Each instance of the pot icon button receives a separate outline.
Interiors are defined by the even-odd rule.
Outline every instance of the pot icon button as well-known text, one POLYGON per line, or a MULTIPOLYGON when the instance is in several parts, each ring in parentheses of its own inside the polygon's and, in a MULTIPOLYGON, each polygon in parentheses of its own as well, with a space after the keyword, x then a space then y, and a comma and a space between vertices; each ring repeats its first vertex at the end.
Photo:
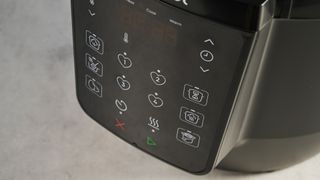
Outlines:
POLYGON ((160 70, 156 70, 158 71, 154 71, 150 73, 151 80, 157 85, 160 86, 162 86, 166 84, 166 77, 163 75, 162 75, 160 70))
POLYGON ((176 136, 176 139, 180 142, 187 145, 192 147, 195 148, 199 148, 200 144, 200 137, 199 135, 188 130, 182 128, 178 128, 176 136))

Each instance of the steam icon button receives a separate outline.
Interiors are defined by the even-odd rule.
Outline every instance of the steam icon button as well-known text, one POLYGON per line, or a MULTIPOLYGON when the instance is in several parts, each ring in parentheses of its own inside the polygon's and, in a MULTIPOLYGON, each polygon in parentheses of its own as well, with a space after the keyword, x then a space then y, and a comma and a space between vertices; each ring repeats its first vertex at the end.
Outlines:
POLYGON ((182 128, 178 128, 176 136, 176 139, 180 142, 187 145, 192 147, 195 148, 199 148, 200 144, 200 137, 199 135, 188 130, 182 128))
POLYGON ((101 55, 105 54, 104 53, 104 43, 102 39, 95 34, 90 32, 91 31, 86 30, 86 42, 87 46, 91 48, 93 50, 101 55))
POLYGON ((101 84, 93 78, 88 75, 86 75, 85 80, 85 84, 88 89, 93 93, 99 97, 102 97, 102 93, 103 89, 101 84))

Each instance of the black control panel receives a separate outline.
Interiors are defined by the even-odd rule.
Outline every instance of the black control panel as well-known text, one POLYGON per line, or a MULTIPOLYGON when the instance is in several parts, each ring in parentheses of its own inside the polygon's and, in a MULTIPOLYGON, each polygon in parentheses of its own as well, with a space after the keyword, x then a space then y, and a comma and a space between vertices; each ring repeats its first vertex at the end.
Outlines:
POLYGON ((192 173, 205 173, 210 171, 215 160, 220 146, 238 86, 254 36, 196 16, 156 0, 72 0, 73 16, 77 94, 80 104, 87 114, 100 124, 129 143, 158 158, 192 173))

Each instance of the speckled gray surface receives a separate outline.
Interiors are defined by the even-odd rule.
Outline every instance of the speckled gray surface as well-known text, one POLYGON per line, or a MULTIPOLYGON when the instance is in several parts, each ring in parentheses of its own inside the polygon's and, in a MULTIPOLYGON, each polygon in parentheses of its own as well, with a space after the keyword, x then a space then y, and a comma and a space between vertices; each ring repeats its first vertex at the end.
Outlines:
POLYGON ((320 155, 306 162, 282 171, 266 174, 252 175, 235 173, 216 170, 208 175, 202 176, 194 176, 179 170, 153 158, 128 145, 112 135, 86 116, 77 103, 75 95, 71 32, 70 5, 69 0, 0 0, 0 7, 0 180, 78 180, 135 179, 139 180, 164 179, 168 180, 207 179, 245 180, 308 179, 320 179, 320 155))

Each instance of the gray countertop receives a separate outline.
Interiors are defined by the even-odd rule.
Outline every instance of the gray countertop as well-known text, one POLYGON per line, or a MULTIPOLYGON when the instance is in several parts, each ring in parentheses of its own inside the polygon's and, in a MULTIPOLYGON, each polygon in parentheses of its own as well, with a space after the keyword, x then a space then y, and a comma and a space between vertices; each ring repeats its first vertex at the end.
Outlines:
POLYGON ((195 176, 184 172, 162 162, 140 151, 120 140, 93 121, 82 111, 76 100, 73 63, 70 3, 68 0, 0 0, 0 7, 0 155, 0 180, 76 180, 135 179, 139 180, 164 179, 168 180, 207 179, 241 179, 245 180, 296 179, 320 179, 320 156, 288 169, 268 174, 245 174, 216 170, 206 176, 195 176))

